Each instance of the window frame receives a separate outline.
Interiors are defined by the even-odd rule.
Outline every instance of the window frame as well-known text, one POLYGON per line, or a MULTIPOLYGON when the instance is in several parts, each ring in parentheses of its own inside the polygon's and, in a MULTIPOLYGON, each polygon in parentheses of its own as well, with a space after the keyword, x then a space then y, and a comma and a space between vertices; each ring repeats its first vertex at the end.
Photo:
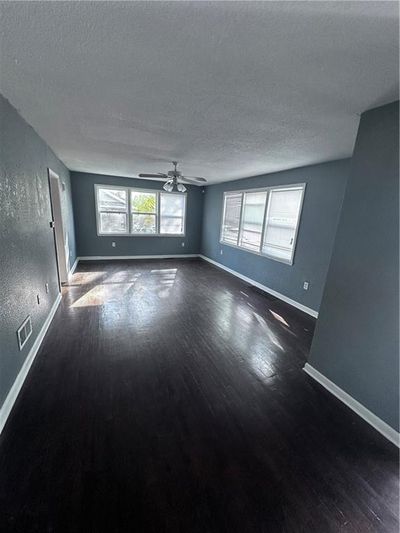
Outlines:
POLYGON ((285 185, 276 185, 267 187, 224 191, 223 196, 223 203, 222 216, 220 226, 220 233, 219 242, 221 245, 228 246, 250 253, 292 266, 294 263, 294 258, 296 250, 298 234, 302 215, 306 185, 305 181, 301 183, 297 183, 285 185), (301 189, 301 196, 299 208, 299 214, 295 228, 293 245, 290 260, 276 257, 262 252, 266 228, 267 216, 270 205, 270 192, 274 190, 290 190, 292 189, 301 189), (242 222, 243 220, 244 194, 253 192, 265 192, 267 193, 264 211, 261 238, 259 251, 249 249, 239 244, 243 229, 242 222), (228 243, 223 240, 223 231, 226 205, 225 197, 234 194, 241 194, 241 206, 239 224, 239 228, 237 240, 237 244, 228 243))
POLYGON ((160 222, 161 218, 160 213, 160 205, 161 193, 165 192, 157 189, 148 189, 132 187, 112 185, 94 184, 95 195, 96 227, 97 236, 102 237, 170 237, 181 238, 186 236, 186 224, 187 202, 187 193, 183 193, 178 191, 174 191, 166 194, 173 195, 179 194, 184 197, 183 226, 183 233, 160 233, 160 222), (127 209, 126 213, 128 218, 127 231, 123 233, 105 233, 100 231, 100 213, 105 211, 100 211, 98 199, 100 189, 121 190, 126 191, 127 197, 127 209), (131 233, 132 225, 131 194, 132 190, 134 192, 156 194, 156 233, 131 233))
MULTIPOLYGON (((185 236, 186 232, 186 211, 187 197, 187 193, 175 192, 158 191, 157 199, 158 203, 157 202, 158 208, 157 218, 158 234, 160 236, 185 236), (163 195, 167 196, 168 195, 177 194, 183 196, 184 200, 183 213, 183 233, 175 234, 161 233, 160 229, 161 225, 161 196, 163 195)), ((180 217, 175 217, 166 215, 162 215, 166 218, 182 218, 180 217)))

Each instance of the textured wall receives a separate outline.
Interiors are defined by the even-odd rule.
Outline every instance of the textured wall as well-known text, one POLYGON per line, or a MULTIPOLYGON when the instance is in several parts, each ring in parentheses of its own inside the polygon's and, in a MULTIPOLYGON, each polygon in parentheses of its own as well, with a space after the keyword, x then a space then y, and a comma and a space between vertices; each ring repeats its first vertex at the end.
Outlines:
POLYGON ((399 104, 395 103, 366 112, 362 116, 353 157, 351 174, 345 196, 319 317, 310 355, 310 364, 395 429, 399 429, 399 339, 398 335, 399 315, 398 301, 399 283, 399 104))
POLYGON ((204 207, 202 242, 202 254, 285 295, 306 306, 318 311, 329 263, 350 164, 350 160, 346 159, 323 164, 214 185, 206 188, 204 207), (306 189, 293 266, 286 264, 219 243, 224 191, 297 183, 306 182, 306 189), (311 283, 308 292, 302 289, 304 279, 311 283), (219 254, 222 248, 223 255, 219 254))
POLYGON ((19 371, 58 294, 58 285, 53 233, 49 226, 51 215, 47 171, 48 167, 52 168, 66 185, 66 190, 63 194, 63 212, 68 237, 70 266, 76 258, 74 230, 71 200, 69 172, 31 127, 26 123, 12 106, 0 94, 0 277, 1 281, 0 332, 0 407, 3 402, 19 371), (32 317, 33 335, 20 353, 17 343, 16 330, 29 313, 32 317), (42 299, 39 306, 35 300, 38 293, 42 299), (49 294, 45 292, 45 282, 49 283, 49 294))
POLYGON ((194 254, 199 253, 201 240, 203 195, 202 188, 195 186, 187 186, 186 227, 186 237, 168 237, 98 236, 96 225, 94 184, 103 184, 162 190, 162 182, 119 177, 71 172, 71 177, 77 244, 77 252, 79 256, 165 255, 174 254, 194 254), (111 247, 112 240, 117 244, 115 248, 111 247), (184 240, 185 246, 181 245, 184 240))

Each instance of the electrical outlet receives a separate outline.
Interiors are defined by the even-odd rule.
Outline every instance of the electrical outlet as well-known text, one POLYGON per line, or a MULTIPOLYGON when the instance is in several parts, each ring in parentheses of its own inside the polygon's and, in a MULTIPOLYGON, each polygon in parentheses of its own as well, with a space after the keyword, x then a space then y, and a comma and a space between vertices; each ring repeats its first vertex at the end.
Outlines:
POLYGON ((47 283, 46 282, 45 287, 46 293, 49 293, 49 284, 47 283))
POLYGON ((304 290, 308 290, 309 288, 309 283, 308 281, 304 281, 303 284, 303 288, 304 290))
POLYGON ((40 305, 40 296, 41 295, 37 294, 37 304, 40 305))
POLYGON ((185 246, 185 242, 182 242, 181 245, 183 248, 185 246))
POLYGON ((113 246, 111 247, 116 247, 116 242, 114 241, 112 241, 111 245, 113 246))

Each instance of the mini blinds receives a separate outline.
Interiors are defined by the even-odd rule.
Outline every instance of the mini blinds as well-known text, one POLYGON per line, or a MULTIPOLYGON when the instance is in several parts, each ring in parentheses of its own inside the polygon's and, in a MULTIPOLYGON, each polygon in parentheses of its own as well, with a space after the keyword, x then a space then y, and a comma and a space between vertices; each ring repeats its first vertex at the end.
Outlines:
POLYGON ((223 216, 220 242, 248 250, 289 264, 293 264, 293 259, 303 199, 305 184, 301 185, 235 192, 228 192, 224 194, 223 216))
POLYGON ((259 251, 261 242, 267 193, 265 192, 245 192, 243 195, 243 204, 242 219, 240 237, 240 245, 245 248, 252 250, 259 251))
POLYGON ((160 193, 160 234, 182 234, 184 230, 185 199, 185 195, 181 194, 160 193))
POLYGON ((154 235, 173 236, 183 236, 185 231, 186 193, 171 193, 165 194, 159 191, 134 189, 134 188, 95 185, 97 231, 99 235, 121 235, 150 236, 154 235))
POLYGON ((237 244, 238 240, 241 214, 242 194, 230 193, 225 195, 223 221, 221 239, 224 242, 230 244, 237 244))
POLYGON ((262 251, 266 255, 289 262, 292 260, 297 229, 300 213, 303 191, 302 187, 295 189, 281 189, 271 190, 269 194, 269 201, 266 220, 262 251))

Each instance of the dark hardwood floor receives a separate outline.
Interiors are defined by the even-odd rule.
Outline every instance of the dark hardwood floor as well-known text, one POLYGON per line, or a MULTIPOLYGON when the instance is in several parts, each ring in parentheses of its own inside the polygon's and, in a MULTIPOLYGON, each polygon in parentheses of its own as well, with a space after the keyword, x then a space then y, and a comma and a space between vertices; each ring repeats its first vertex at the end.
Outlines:
POLYGON ((57 312, 0 440, 0 532, 44 532, 265 533, 398 532, 398 457, 396 448, 301 371, 308 355, 315 320, 200 260, 122 261, 80 264, 57 312))

